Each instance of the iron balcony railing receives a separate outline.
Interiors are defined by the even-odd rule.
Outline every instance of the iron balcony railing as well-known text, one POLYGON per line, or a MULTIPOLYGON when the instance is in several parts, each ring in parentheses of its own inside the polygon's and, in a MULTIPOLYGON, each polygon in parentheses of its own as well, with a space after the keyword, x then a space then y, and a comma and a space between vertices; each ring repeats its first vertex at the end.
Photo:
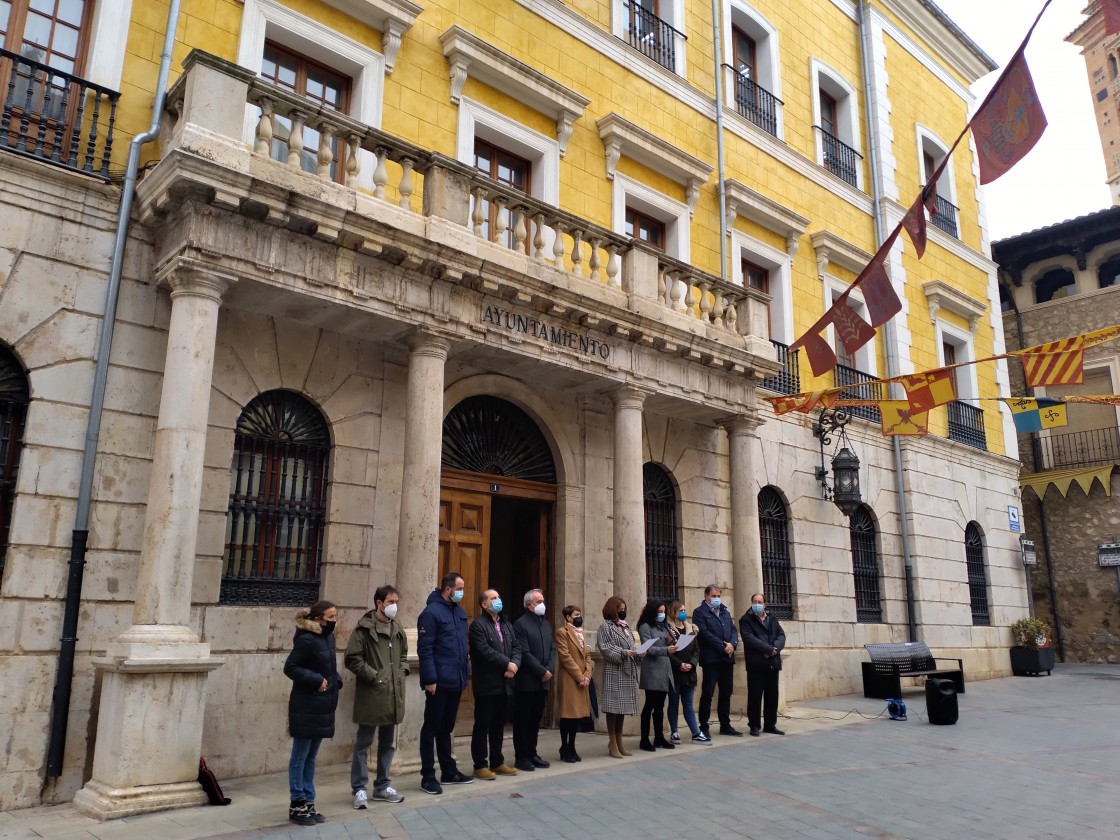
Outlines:
POLYGON ((739 114, 773 136, 777 137, 778 107, 784 103, 773 94, 754 81, 746 74, 737 70, 730 65, 725 65, 734 75, 736 109, 739 114))
POLYGON ((787 345, 771 340, 771 344, 776 348, 777 358, 783 369, 777 374, 760 382, 760 387, 769 390, 782 394, 795 394, 800 392, 799 361, 799 351, 791 351, 787 345))
POLYGON ((825 168, 830 172, 853 186, 857 186, 858 159, 862 159, 862 155, 820 126, 814 126, 822 135, 823 160, 825 168))
POLYGON ((686 40, 686 36, 633 0, 624 0, 623 7, 626 13, 626 28, 630 45, 672 72, 676 72, 676 39, 686 40))
POLYGON ((949 235, 959 239, 958 217, 959 209, 939 194, 935 196, 937 213, 931 215, 930 220, 934 225, 949 235))
POLYGON ((947 403, 949 439, 983 450, 987 450, 983 410, 970 404, 959 401, 947 403))
POLYGON ((3 105, 0 115, 0 148, 71 170, 108 180, 116 110, 119 93, 8 50, 0 49, 0 84, 4 92, 3 105))
POLYGON ((1033 442, 1036 470, 1041 471, 1077 467, 1083 467, 1109 463, 1120 463, 1120 428, 1103 428, 1078 432, 1037 436, 1033 442))
MULTIPOLYGON (((874 381, 877 377, 847 366, 838 364, 834 370, 835 386, 845 388, 839 395, 840 399, 867 400, 880 400, 884 399, 882 383, 874 381)), ((857 406, 847 409, 851 415, 863 418, 876 423, 880 423, 880 410, 874 406, 857 406)))

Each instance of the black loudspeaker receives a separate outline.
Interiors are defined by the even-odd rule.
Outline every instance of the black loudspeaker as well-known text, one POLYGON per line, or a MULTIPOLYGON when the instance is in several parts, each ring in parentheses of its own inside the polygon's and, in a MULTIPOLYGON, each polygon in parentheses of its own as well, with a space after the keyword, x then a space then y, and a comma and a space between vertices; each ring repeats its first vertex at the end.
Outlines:
POLYGON ((930 724, 941 725, 952 725, 958 722, 958 705, 956 688, 952 680, 946 679, 931 678, 926 681, 925 690, 928 720, 930 724))

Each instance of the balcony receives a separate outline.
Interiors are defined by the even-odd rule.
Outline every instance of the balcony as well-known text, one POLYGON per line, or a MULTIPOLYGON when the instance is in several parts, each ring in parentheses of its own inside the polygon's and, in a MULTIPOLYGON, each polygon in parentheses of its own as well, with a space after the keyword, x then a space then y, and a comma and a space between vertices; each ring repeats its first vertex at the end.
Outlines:
POLYGON ((771 340, 777 354, 778 361, 782 366, 782 370, 777 375, 764 380, 759 383, 759 387, 781 394, 793 394, 800 393, 801 389, 799 371, 799 351, 791 351, 787 345, 771 340))
POLYGON ((948 414, 948 433, 949 439, 986 451, 986 436, 984 422, 983 410, 970 404, 959 401, 954 401, 947 404, 948 414))
POLYGON ((823 164, 828 171, 845 181, 854 187, 858 186, 858 161, 863 157, 854 149, 848 146, 820 126, 814 126, 821 134, 822 142, 823 164))
POLYGON ((5 49, 0 49, 0 89, 5 91, 0 119, 0 148, 56 166, 107 180, 113 140, 113 130, 119 93, 5 49))
POLYGON ((1073 433, 1040 435, 1032 440, 1035 462, 1035 470, 1039 472, 1107 464, 1120 462, 1120 428, 1104 428, 1073 433))
MULTIPOLYGON (((885 398, 882 384, 873 380, 878 378, 872 375, 844 365, 838 364, 834 369, 835 386, 846 388, 838 394, 840 399, 863 400, 881 400, 885 398)), ((879 409, 874 406, 855 406, 846 410, 853 416, 860 417, 875 423, 879 423, 881 418, 879 409)))
POLYGON ((623 0, 623 7, 625 15, 625 27, 629 44, 643 54, 672 72, 677 72, 676 62, 677 40, 684 41, 686 36, 658 17, 632 0, 623 0))
POLYGON ((930 222, 944 232, 953 237, 959 239, 958 219, 959 209, 939 194, 935 196, 937 213, 930 215, 930 222))
POLYGON ((738 113, 772 136, 777 136, 778 116, 778 109, 782 101, 744 74, 725 64, 724 67, 731 71, 734 85, 736 109, 738 113))

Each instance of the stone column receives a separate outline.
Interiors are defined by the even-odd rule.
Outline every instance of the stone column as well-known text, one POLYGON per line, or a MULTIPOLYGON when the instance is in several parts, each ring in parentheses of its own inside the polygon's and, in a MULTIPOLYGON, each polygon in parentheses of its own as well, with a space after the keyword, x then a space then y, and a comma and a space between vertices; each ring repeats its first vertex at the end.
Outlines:
POLYGON ((643 437, 643 405, 646 394, 633 388, 623 387, 612 394, 615 409, 613 512, 614 516, 613 557, 614 593, 626 600, 631 614, 635 615, 645 604, 647 591, 646 574, 642 441, 643 437))
POLYGON ((198 758, 201 753, 207 673, 222 664, 189 627, 193 573, 218 316, 222 296, 234 278, 179 261, 162 278, 171 288, 172 308, 132 626, 109 646, 107 661, 98 663, 103 673, 92 776, 73 801, 78 811, 101 820, 153 811, 204 804, 207 799, 197 783, 198 758))
POLYGON ((407 388, 403 472, 398 544, 396 585, 400 591, 400 619, 411 631, 429 593, 436 587, 438 571, 438 531, 445 366, 450 345, 446 339, 418 331, 407 341, 410 349, 407 388))
POLYGON ((763 581, 757 495, 752 477, 754 472, 753 456, 758 440, 757 429, 761 422, 756 411, 736 417, 723 423, 729 443, 731 526, 731 548, 734 592, 733 611, 737 617, 745 612, 753 593, 763 591, 763 581))

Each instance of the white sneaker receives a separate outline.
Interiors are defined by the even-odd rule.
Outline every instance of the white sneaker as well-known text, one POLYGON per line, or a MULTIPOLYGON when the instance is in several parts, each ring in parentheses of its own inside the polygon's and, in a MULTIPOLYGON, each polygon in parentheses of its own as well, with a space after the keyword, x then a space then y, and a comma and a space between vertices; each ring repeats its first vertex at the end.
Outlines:
POLYGON ((367 802, 368 798, 367 793, 364 789, 360 789, 353 794, 353 808, 357 810, 367 810, 367 802))
POLYGON ((369 798, 382 801, 395 804, 403 801, 404 797, 397 792, 393 787, 389 786, 382 789, 375 789, 369 798))
POLYGON ((674 730, 671 734, 671 739, 670 739, 672 743, 680 743, 681 740, 678 732, 674 730))

